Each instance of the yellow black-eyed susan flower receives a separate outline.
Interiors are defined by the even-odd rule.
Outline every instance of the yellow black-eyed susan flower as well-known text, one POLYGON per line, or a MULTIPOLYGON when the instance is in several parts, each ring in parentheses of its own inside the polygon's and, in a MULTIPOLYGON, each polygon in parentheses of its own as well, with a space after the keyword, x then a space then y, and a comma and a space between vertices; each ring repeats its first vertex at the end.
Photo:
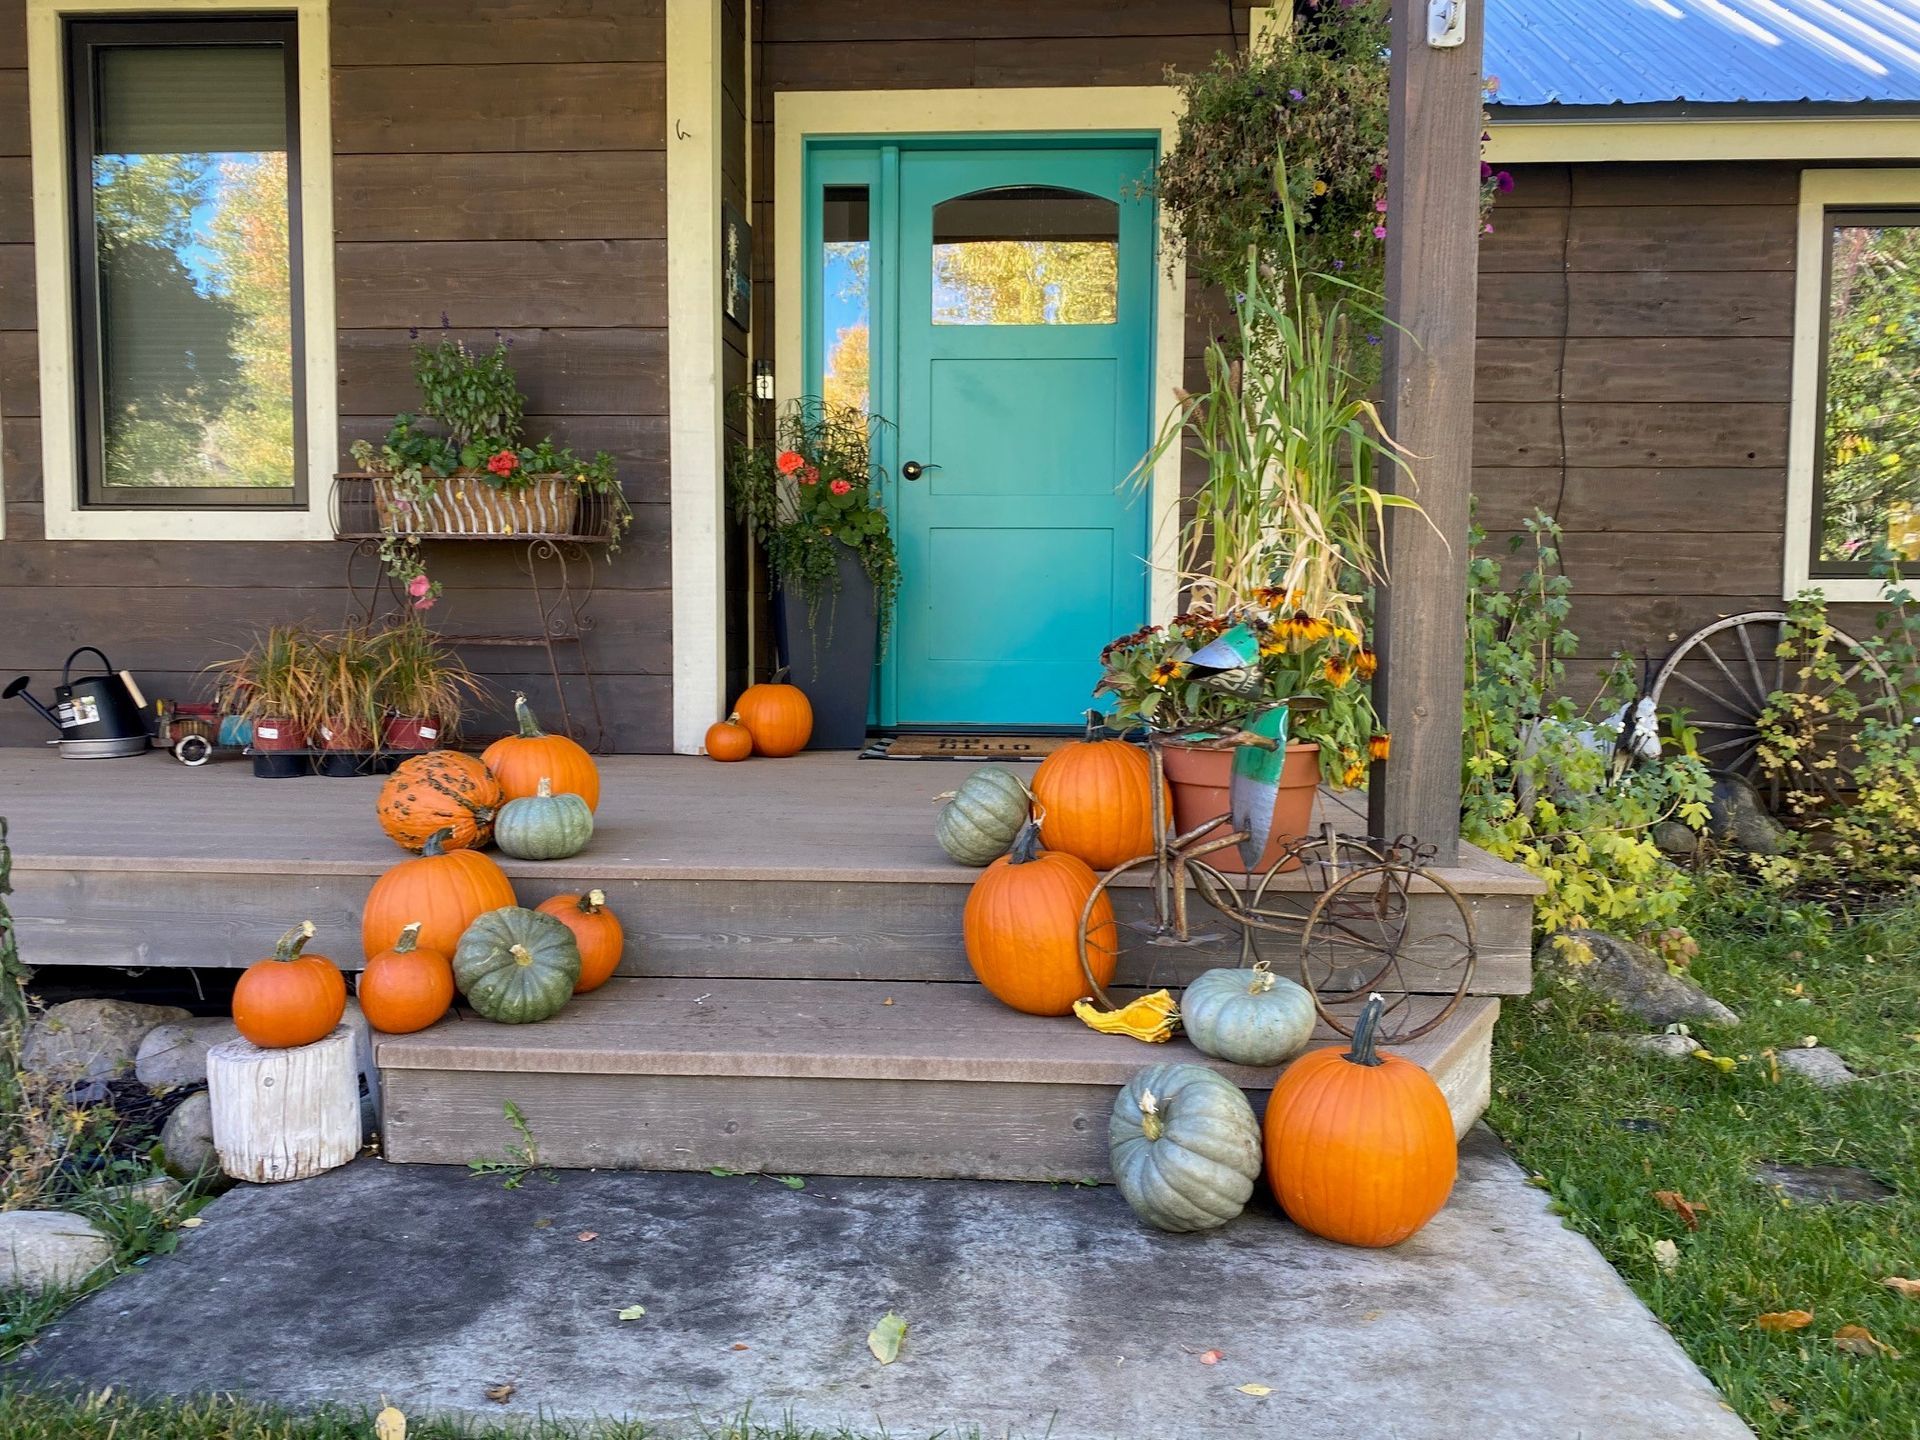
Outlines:
POLYGON ((1342 775, 1342 783, 1349 788, 1358 787, 1366 778, 1366 766, 1356 762, 1347 766, 1342 775))
POLYGON ((1151 674, 1152 683, 1157 687, 1163 689, 1180 676, 1184 667, 1178 661, 1166 660, 1157 664, 1151 674))
POLYGON ((1384 761, 1389 758, 1391 743, 1390 733, 1383 732, 1372 736, 1368 743, 1368 753, 1373 760, 1384 761))
POLYGON ((1332 625, 1322 617, 1312 615, 1303 610, 1297 610, 1276 623, 1276 629, 1291 641, 1303 644, 1311 644, 1327 638, 1332 632, 1332 625))
POLYGON ((1357 673, 1364 680, 1370 680, 1377 673, 1379 662, 1377 653, 1370 649, 1362 648, 1354 654, 1354 662, 1357 673))
POLYGON ((1353 676, 1354 667, 1351 661, 1344 657, 1329 655, 1323 663, 1323 669, 1326 679, 1337 688, 1344 687, 1353 676))
POLYGON ((1351 649, 1360 648, 1361 638, 1354 630, 1344 626, 1335 626, 1333 633, 1336 639, 1351 649))

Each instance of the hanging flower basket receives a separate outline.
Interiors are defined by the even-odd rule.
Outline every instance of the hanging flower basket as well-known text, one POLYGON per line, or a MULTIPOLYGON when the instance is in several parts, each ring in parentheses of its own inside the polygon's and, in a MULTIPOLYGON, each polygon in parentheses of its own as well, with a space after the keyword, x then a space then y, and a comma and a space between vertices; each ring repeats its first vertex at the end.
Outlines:
POLYGON ((496 486, 479 477, 452 476, 424 488, 408 486, 397 477, 374 477, 373 494, 381 530, 392 535, 503 536, 572 535, 580 504, 580 490, 572 474, 538 475, 512 487, 496 486))

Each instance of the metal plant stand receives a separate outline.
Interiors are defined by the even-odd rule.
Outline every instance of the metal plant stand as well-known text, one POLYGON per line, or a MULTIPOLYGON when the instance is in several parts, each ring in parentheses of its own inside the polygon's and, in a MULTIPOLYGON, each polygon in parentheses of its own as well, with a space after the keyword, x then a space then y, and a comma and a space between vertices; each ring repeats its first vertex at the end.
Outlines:
MULTIPOLYGON (((1298 974, 1325 1023, 1342 1035, 1352 1035, 1350 1021, 1330 1007, 1381 993, 1387 1005, 1378 1033, 1382 1040, 1403 1042, 1429 1033, 1444 1022, 1467 994, 1478 954, 1470 906, 1452 885, 1425 864, 1433 852, 1408 836, 1389 841, 1345 835, 1324 822, 1316 833, 1289 841, 1266 872, 1233 877, 1208 862, 1208 858, 1249 838, 1244 829, 1212 834, 1229 820, 1220 815, 1181 835, 1172 830, 1162 746, 1175 737, 1153 734, 1147 744, 1155 802, 1153 852, 1122 864, 1102 876, 1083 911, 1078 946, 1082 970, 1094 996, 1109 1010, 1119 1008, 1095 978, 1089 960, 1092 918, 1101 898, 1125 876, 1147 875, 1153 899, 1152 917, 1143 924, 1149 945, 1200 944, 1219 937, 1194 933, 1189 892, 1241 931, 1242 965, 1268 969, 1273 962, 1261 954, 1261 937, 1296 938, 1298 974), (1431 1015, 1413 1001, 1418 994, 1443 998, 1431 1015)), ((1231 734, 1211 742, 1224 747, 1249 742, 1231 734)))

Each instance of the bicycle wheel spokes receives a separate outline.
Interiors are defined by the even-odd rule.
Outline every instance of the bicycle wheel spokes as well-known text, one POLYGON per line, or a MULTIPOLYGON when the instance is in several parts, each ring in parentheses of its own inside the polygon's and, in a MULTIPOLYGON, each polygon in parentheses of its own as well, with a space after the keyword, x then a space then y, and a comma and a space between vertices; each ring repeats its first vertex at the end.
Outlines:
POLYGON ((1349 875, 1321 897, 1301 936, 1301 979, 1312 994, 1322 1019, 1341 1035, 1352 1034, 1349 1021, 1329 1007, 1379 992, 1388 1003, 1380 1038, 1402 1042, 1427 1034, 1448 1018, 1469 989, 1477 957, 1473 920, 1466 902, 1448 882, 1434 872, 1412 866, 1390 865, 1349 875), (1375 911, 1384 878, 1387 892, 1399 896, 1398 922, 1370 931, 1365 915, 1375 911))

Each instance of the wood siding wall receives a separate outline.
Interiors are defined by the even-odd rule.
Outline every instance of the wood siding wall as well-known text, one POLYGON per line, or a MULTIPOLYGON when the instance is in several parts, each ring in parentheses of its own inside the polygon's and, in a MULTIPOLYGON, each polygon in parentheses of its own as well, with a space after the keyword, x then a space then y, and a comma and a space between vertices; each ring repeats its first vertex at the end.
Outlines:
MULTIPOLYGON (((532 431, 616 454, 637 521, 622 554, 601 565, 589 648, 614 749, 668 749, 670 687, 664 264, 664 10, 660 0, 333 0, 331 24, 341 456, 354 438, 378 439, 394 411, 416 408, 409 370, 409 326, 436 332, 445 316, 458 336, 487 345, 497 330, 511 341, 532 431)), ((230 654, 269 620, 339 621, 347 609, 345 545, 46 542, 42 536, 25 70, 0 68, 0 396, 9 524, 0 549, 0 610, 7 636, 0 668, 48 673, 78 643, 99 643, 161 695, 194 691, 202 665, 230 654)), ((509 546, 433 546, 428 566, 448 587, 431 619, 450 633, 524 633, 534 619, 509 546)), ((469 649, 470 664, 551 709, 552 683, 526 649, 469 649)), ((0 67, 25 65, 24 0, 0 0, 0 67)), ((0 743, 37 743, 49 733, 22 705, 0 706, 0 743)), ((576 680, 568 685, 578 720, 584 695, 576 680)))

